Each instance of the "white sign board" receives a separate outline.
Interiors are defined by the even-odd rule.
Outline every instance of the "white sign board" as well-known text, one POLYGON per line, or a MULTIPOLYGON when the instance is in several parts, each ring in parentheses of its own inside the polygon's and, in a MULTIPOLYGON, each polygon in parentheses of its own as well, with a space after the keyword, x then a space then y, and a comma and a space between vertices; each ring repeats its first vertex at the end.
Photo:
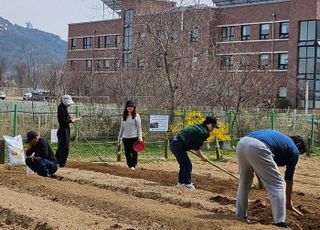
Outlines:
POLYGON ((164 132, 168 131, 169 115, 150 115, 150 120, 149 131, 159 131, 164 132))
POLYGON ((57 130, 58 129, 52 129, 51 132, 51 143, 58 143, 57 130))

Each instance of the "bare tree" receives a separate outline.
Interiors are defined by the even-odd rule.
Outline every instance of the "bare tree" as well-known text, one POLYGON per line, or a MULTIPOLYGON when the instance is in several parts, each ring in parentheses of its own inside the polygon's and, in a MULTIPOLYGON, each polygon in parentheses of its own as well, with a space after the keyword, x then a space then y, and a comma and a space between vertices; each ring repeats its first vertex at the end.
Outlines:
POLYGON ((177 8, 176 11, 164 11, 154 16, 139 17, 137 24, 138 36, 135 46, 139 56, 133 57, 133 62, 137 67, 138 73, 145 75, 145 87, 144 92, 153 97, 153 105, 169 109, 173 118, 174 111, 178 108, 187 105, 196 104, 194 95, 199 95, 203 91, 201 84, 206 81, 209 65, 203 65, 203 63, 208 63, 209 34, 201 31, 209 31, 210 24, 206 18, 210 18, 210 11, 206 8, 189 7, 191 8, 177 8), (143 66, 145 71, 140 71, 143 66))
POLYGON ((14 65, 14 67, 16 74, 16 80, 17 86, 21 88, 23 87, 27 87, 28 85, 28 66, 27 62, 23 61, 20 61, 14 65))
POLYGON ((55 63, 51 63, 42 67, 41 72, 42 80, 42 84, 44 88, 50 92, 50 94, 57 96, 60 96, 65 90, 67 82, 64 80, 63 69, 63 65, 61 64, 55 63))

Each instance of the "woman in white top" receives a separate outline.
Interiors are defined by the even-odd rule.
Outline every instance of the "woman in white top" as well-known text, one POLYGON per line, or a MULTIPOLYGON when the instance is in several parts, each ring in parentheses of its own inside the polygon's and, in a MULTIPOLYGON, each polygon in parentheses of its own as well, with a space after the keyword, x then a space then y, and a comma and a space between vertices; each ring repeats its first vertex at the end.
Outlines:
POLYGON ((123 118, 121 122, 121 125, 118 139, 119 143, 123 142, 124 146, 126 159, 128 167, 133 170, 135 170, 136 164, 137 166, 138 155, 136 151, 134 151, 133 146, 136 141, 143 141, 142 136, 141 119, 138 113, 136 113, 136 109, 135 105, 133 101, 127 101, 125 105, 125 108, 123 112, 123 118))

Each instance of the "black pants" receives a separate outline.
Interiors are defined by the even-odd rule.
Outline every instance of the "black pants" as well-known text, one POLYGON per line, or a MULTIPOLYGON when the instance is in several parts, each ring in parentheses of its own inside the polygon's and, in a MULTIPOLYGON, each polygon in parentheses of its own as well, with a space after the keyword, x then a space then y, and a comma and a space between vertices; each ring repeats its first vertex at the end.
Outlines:
POLYGON ((136 151, 134 151, 133 146, 136 141, 138 141, 138 137, 134 138, 123 138, 123 142, 125 151, 125 153, 127 164, 129 168, 134 167, 136 167, 138 158, 138 155, 136 151))
POLYGON ((64 167, 66 163, 69 153, 70 134, 70 129, 68 128, 59 128, 57 133, 58 139, 58 147, 56 153, 56 158, 60 167, 64 167))
POLYGON ((41 176, 46 177, 53 175, 58 169, 57 164, 47 159, 39 157, 34 157, 33 159, 29 158, 26 159, 26 163, 29 168, 36 173, 41 176))
POLYGON ((191 182, 192 164, 185 148, 182 140, 175 137, 174 137, 171 142, 170 145, 170 149, 171 151, 175 156, 179 165, 180 171, 179 169, 178 179, 179 183, 184 184, 191 184, 191 182))

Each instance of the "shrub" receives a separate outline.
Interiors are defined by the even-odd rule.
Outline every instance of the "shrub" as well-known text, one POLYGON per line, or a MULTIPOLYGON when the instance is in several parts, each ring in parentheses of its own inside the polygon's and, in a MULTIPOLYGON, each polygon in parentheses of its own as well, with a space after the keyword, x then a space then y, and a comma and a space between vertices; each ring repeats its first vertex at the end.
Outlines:
POLYGON ((278 109, 287 109, 290 105, 291 107, 291 105, 287 98, 277 98, 274 103, 274 107, 278 109))
MULTIPOLYGON (((231 138, 228 134, 228 125, 220 122, 218 122, 219 129, 214 129, 209 138, 208 137, 208 141, 212 141, 217 137, 219 141, 221 141, 230 140, 231 138)), ((191 112, 188 112, 185 117, 185 128, 194 124, 198 124, 202 123, 205 119, 201 112, 195 111, 191 112)), ((172 134, 174 135, 178 133, 182 128, 183 130, 183 123, 182 119, 178 120, 174 120, 176 121, 171 125, 170 129, 172 134)), ((180 112, 179 112, 174 115, 181 117, 184 115, 180 112)))

